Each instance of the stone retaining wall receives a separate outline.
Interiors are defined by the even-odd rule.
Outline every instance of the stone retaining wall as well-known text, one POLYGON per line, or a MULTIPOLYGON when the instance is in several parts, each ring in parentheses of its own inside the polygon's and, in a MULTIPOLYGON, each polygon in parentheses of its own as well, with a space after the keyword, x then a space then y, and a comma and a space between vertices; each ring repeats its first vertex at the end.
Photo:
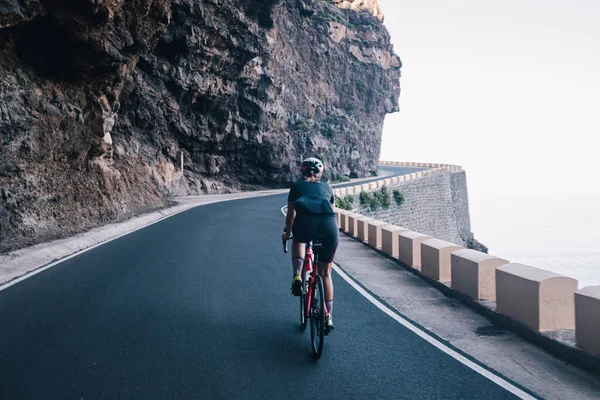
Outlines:
MULTIPOLYGON (((577 348, 586 354, 586 364, 600 365, 600 286, 583 288, 577 292, 577 280, 525 265, 512 264, 507 260, 474 250, 450 244, 457 243, 456 236, 445 242, 439 241, 447 234, 460 236, 457 222, 448 223, 448 218, 442 212, 451 212, 456 215, 456 221, 462 220, 462 229, 470 229, 465 176, 460 167, 435 164, 382 162, 383 165, 400 165, 432 168, 427 171, 407 175, 403 177, 387 178, 368 185, 360 185, 347 189, 334 189, 335 195, 342 196, 350 193, 357 198, 361 191, 372 191, 386 185, 401 187, 406 191, 407 202, 404 211, 401 206, 373 214, 402 223, 396 224, 376 218, 363 220, 366 225, 357 239, 386 254, 421 276, 440 282, 451 289, 512 320, 524 328, 544 334, 569 331, 574 333, 575 343, 554 340, 558 345, 577 348), (406 224, 419 224, 431 231, 415 231, 406 224), (441 221, 442 228, 434 228, 431 223, 441 221), (430 220, 425 216, 428 211, 431 215, 430 220), (436 196, 435 189, 442 190, 436 196), (394 211, 401 216, 393 216, 394 211)), ((350 214, 353 221, 361 219, 356 213, 338 209, 342 230, 357 238, 357 228, 343 222, 350 214)), ((363 210, 358 206, 353 211, 363 210)))
POLYGON ((406 166, 425 167, 436 165, 435 169, 412 174, 407 174, 401 179, 382 179, 381 184, 361 185, 337 191, 338 198, 350 195, 355 197, 351 211, 392 224, 400 226, 459 245, 464 246, 472 235, 469 212, 466 173, 460 167, 452 166, 439 166, 439 164, 407 163, 405 164, 419 164, 406 166), (398 206, 393 199, 389 208, 372 211, 369 207, 360 204, 359 196, 361 191, 373 192, 379 190, 384 184, 391 192, 396 189, 400 190, 405 198, 405 202, 398 206))

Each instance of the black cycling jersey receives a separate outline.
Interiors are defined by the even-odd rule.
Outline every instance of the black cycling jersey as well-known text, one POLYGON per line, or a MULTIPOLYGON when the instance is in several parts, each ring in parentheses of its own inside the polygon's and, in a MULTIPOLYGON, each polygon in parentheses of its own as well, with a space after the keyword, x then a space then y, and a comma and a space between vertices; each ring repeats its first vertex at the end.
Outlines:
POLYGON ((308 182, 303 179, 299 179, 291 187, 288 197, 288 202, 295 202, 295 206, 296 212, 325 215, 334 215, 332 204, 334 204, 334 197, 333 190, 327 181, 308 182))
POLYGON ((328 263, 333 261, 339 240, 337 222, 333 209, 334 199, 333 190, 327 181, 310 182, 300 179, 293 184, 288 197, 288 201, 293 202, 297 215, 293 222, 292 231, 296 239, 305 244, 318 234, 323 236, 323 244, 319 253, 320 261, 328 263))

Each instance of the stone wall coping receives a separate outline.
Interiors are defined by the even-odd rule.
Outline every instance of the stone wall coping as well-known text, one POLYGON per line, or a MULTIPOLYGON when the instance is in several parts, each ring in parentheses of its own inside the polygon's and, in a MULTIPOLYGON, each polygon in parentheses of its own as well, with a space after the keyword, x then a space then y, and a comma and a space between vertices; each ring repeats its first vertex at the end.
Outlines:
POLYGON ((491 255, 485 253, 470 249, 461 249, 453 252, 452 254, 458 257, 462 258, 478 263, 484 262, 490 260, 498 259, 506 261, 507 264, 508 261, 495 256, 491 255))
POLYGON ((600 300, 600 286, 587 286, 575 292, 575 294, 600 300))
POLYGON ((530 281, 541 282, 550 279, 558 278, 565 279, 570 279, 576 281, 575 279, 549 271, 523 264, 517 263, 508 263, 497 268, 499 271, 514 275, 519 277, 530 281))
POLYGON ((457 247, 460 248, 456 250, 464 249, 464 248, 460 246, 450 242, 445 241, 440 239, 439 239, 434 238, 423 241, 422 244, 439 250, 440 249, 448 247, 457 247))
POLYGON ((406 238, 411 239, 427 238, 431 238, 431 236, 408 230, 406 232, 402 232, 400 235, 406 238))
POLYGON ((369 222, 369 225, 375 226, 379 226, 392 225, 388 223, 383 221, 378 220, 374 220, 369 222))
POLYGON ((378 164, 383 165, 408 166, 413 167, 429 168, 429 170, 412 173, 390 178, 384 178, 367 183, 341 188, 337 188, 333 190, 334 194, 339 197, 348 195, 349 194, 359 194, 364 191, 367 192, 377 190, 383 186, 418 179, 437 173, 447 171, 451 172, 458 171, 462 171, 462 167, 457 165, 413 162, 381 161, 378 164))
POLYGON ((407 228, 400 227, 395 225, 388 224, 384 226, 382 226, 382 230, 388 231, 388 232, 407 231, 407 228))

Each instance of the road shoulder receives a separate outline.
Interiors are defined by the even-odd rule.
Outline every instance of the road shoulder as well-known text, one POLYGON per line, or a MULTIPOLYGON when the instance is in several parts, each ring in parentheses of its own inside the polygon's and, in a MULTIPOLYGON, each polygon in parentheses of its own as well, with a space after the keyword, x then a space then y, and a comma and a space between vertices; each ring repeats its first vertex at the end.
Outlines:
POLYGON ((495 325, 491 321, 454 299, 447 297, 426 282, 397 263, 380 255, 374 250, 342 233, 335 262, 366 289, 382 300, 403 316, 419 325, 460 351, 542 397, 549 399, 575 398, 580 399, 597 399, 600 394, 600 384, 597 377, 583 370, 555 357, 500 326, 495 325))

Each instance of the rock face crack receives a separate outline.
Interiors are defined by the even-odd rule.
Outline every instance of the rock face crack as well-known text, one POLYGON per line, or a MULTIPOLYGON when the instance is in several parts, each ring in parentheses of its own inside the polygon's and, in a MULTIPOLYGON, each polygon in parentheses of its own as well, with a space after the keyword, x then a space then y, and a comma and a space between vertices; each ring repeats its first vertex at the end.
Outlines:
POLYGON ((223 0, 218 2, 194 0, 5 0, 0 6, 0 166, 19 166, 19 171, 6 167, 0 175, 2 194, 0 201, 0 252, 71 234, 104 223, 163 206, 172 195, 228 192, 286 185, 295 178, 300 158, 320 154, 326 159, 328 177, 367 175, 378 163, 384 115, 398 110, 400 60, 394 53, 381 18, 366 3, 283 0, 223 0))

